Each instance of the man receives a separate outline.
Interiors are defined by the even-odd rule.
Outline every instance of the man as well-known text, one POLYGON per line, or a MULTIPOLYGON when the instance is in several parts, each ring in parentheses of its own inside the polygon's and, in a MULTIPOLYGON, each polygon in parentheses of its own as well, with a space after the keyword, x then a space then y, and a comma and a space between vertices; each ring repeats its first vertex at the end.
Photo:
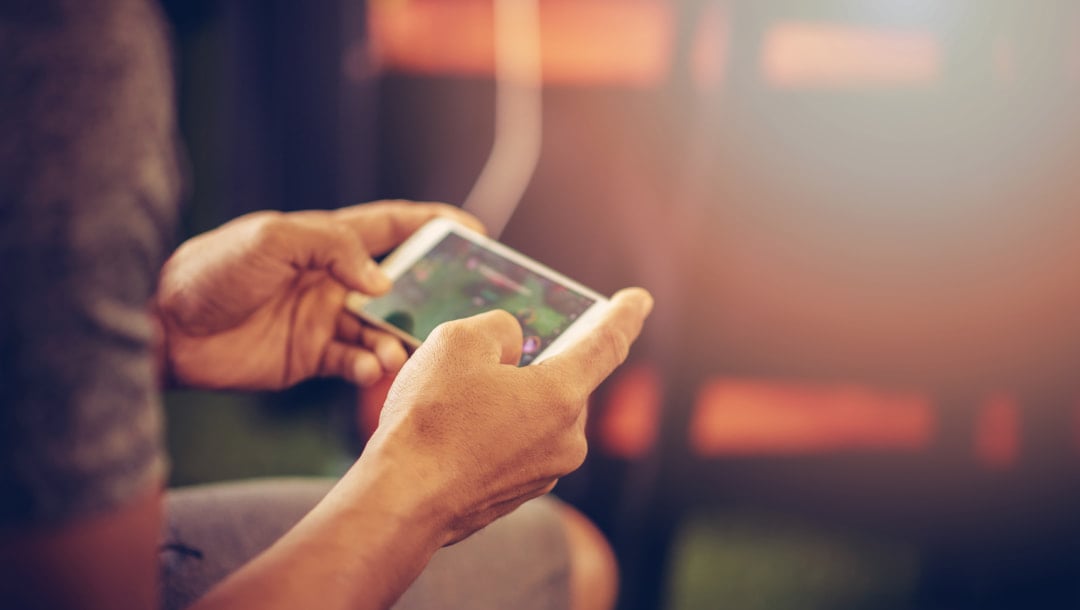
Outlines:
POLYGON ((342 299, 349 288, 375 294, 389 287, 370 257, 391 248, 428 219, 440 214, 476 222, 449 206, 385 202, 334 211, 250 214, 183 245, 163 266, 179 191, 167 49, 157 10, 145 0, 27 0, 0 2, 0 572, 0 608, 154 608, 164 589, 166 606, 208 608, 385 608, 400 598, 401 607, 597 607, 611 604, 611 570, 601 567, 590 586, 574 576, 589 552, 603 565, 603 549, 581 517, 548 501, 530 504, 585 459, 585 398, 624 358, 652 304, 649 295, 637 289, 620 292, 596 333, 541 365, 518 368, 522 331, 512 315, 496 312, 441 326, 407 362, 400 344, 342 313, 342 299), (336 375, 364 385, 397 373, 377 429, 357 463, 332 487, 287 483, 180 493, 163 502, 164 465, 157 380, 181 386, 239 389, 281 388, 311 376, 336 375))

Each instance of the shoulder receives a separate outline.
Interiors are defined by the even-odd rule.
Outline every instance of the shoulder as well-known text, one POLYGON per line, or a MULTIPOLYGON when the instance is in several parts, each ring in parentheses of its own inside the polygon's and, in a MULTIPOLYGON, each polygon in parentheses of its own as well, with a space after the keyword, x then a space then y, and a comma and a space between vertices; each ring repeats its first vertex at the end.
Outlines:
POLYGON ((175 150, 172 81, 168 45, 155 3, 145 0, 0 0, 0 406, 0 523, 54 521, 107 509, 160 481, 164 471, 159 400, 151 354, 153 332, 145 311, 171 238, 179 187, 175 150))

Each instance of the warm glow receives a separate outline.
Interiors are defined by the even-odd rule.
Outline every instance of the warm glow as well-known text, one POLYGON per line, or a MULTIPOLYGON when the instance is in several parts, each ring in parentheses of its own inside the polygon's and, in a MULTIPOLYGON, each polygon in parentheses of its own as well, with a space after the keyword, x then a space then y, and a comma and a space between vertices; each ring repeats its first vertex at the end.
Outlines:
MULTIPOLYGON (((669 78, 673 68, 676 26, 674 4, 657 0, 546 0, 540 4, 544 80, 548 83, 655 87, 669 78)), ((781 88, 920 85, 938 80, 942 61, 940 43, 929 31, 820 23, 786 22, 771 27, 760 50, 760 67, 764 81, 781 88)), ((412 73, 469 76, 491 76, 493 65, 492 4, 490 0, 383 0, 370 3, 370 27, 376 55, 384 68, 412 73)), ((720 5, 711 5, 704 10, 689 42, 692 77, 699 87, 709 89, 719 86, 725 70, 729 27, 739 28, 720 5)))
MULTIPOLYGON (((656 85, 666 77, 671 53, 673 28, 670 4, 656 0, 548 0, 540 3, 543 71, 545 83, 611 84, 645 87, 656 85)), ((429 0, 393 1, 385 0, 370 3, 370 25, 376 52, 383 67, 412 73, 469 76, 490 76, 493 68, 492 4, 490 0, 429 0)))
POLYGON ((633 459, 643 457, 655 444, 661 412, 662 391, 660 377, 654 366, 638 365, 628 368, 617 374, 612 385, 605 408, 602 412, 597 427, 599 445, 605 453, 614 457, 633 459))
POLYGON ((899 392, 886 392, 853 385, 821 385, 777 383, 732 379, 717 379, 705 385, 700 391, 690 429, 691 447, 700 456, 790 454, 813 453, 855 449, 920 450, 928 445, 934 433, 935 415, 928 399, 920 394, 899 392))
POLYGON ((908 85, 930 83, 938 78, 941 67, 940 48, 930 32, 805 23, 787 23, 774 26, 767 34, 761 56, 761 69, 767 82, 778 87, 833 87, 891 85, 908 85))
POLYGON ((980 463, 990 468, 1003 469, 1011 467, 1016 464, 1020 450, 1019 423, 1019 410, 1014 398, 1003 394, 991 396, 980 408, 975 425, 974 446, 975 456, 980 463))
POLYGON ((722 83, 726 68, 728 45, 730 39, 729 24, 729 16, 720 4, 710 4, 704 12, 696 30, 692 45, 691 68, 694 82, 700 89, 709 90, 717 89, 722 83))
POLYGON ((475 0, 461 1, 386 0, 370 2, 369 7, 369 26, 375 52, 382 67, 424 73, 470 75, 491 74, 493 63, 493 19, 490 1, 475 0))

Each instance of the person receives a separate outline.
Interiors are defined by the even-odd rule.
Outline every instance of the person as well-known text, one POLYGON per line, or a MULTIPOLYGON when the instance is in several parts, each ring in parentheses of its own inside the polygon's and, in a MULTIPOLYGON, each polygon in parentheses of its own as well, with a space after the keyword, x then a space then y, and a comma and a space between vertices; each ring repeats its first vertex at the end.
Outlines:
POLYGON ((586 398, 626 356, 651 308, 651 297, 641 289, 621 290, 593 334, 540 365, 519 368, 522 332, 512 315, 498 311, 443 325, 407 360, 400 344, 341 311, 347 289, 379 294, 389 286, 371 256, 388 250, 433 216, 449 215, 476 226, 475 220, 449 205, 382 202, 326 211, 246 215, 168 252, 180 187, 167 42, 157 7, 147 0, 6 0, 0 3, 0 405, 0 608, 151 608, 155 607, 244 608, 598 607, 611 604, 613 577, 608 552, 583 517, 542 496, 585 459, 586 398), (394 376, 375 434, 347 473, 335 483, 274 481, 166 493, 159 385, 248 390, 282 388, 312 376, 339 376, 364 386, 394 376), (581 566, 594 566, 589 586, 582 586, 581 566))

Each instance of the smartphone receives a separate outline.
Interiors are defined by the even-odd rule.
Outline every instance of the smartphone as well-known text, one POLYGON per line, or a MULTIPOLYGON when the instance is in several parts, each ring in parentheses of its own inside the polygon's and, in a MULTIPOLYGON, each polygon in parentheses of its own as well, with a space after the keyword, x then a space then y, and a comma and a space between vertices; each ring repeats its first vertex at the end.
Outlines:
POLYGON ((528 257, 449 219, 437 218, 425 224, 381 263, 381 267, 394 283, 391 291, 377 298, 350 291, 346 299, 346 309, 372 324, 396 335, 409 347, 416 348, 441 323, 500 308, 514 315, 522 326, 524 338, 519 366, 538 363, 560 351, 591 329, 608 304, 607 298, 528 257))

